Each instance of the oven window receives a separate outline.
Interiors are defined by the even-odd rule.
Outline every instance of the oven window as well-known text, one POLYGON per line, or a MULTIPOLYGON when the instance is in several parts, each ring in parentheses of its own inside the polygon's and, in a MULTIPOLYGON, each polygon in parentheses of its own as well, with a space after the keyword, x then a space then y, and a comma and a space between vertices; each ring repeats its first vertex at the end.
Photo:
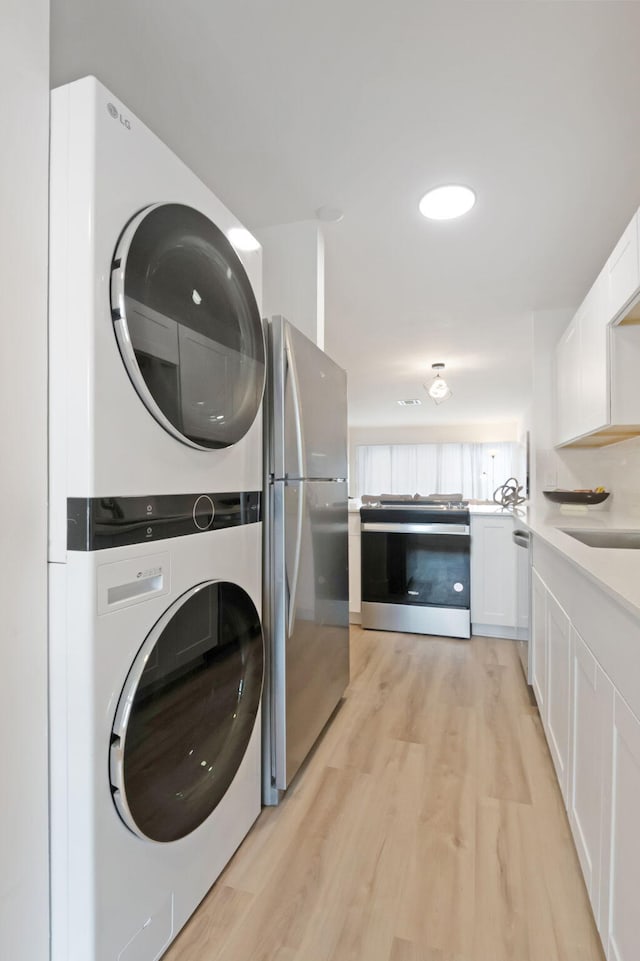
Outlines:
POLYGON ((362 600, 368 602, 389 603, 469 609, 470 604, 469 535, 460 534, 387 533, 362 531, 362 600))

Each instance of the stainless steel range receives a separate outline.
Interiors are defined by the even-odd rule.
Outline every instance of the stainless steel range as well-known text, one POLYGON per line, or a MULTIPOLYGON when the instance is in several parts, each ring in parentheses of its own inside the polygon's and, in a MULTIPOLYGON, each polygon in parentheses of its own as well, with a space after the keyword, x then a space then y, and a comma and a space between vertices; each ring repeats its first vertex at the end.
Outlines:
POLYGON ((470 536, 468 503, 396 502, 361 507, 362 595, 362 624, 364 628, 469 638, 471 633, 470 610, 470 536))

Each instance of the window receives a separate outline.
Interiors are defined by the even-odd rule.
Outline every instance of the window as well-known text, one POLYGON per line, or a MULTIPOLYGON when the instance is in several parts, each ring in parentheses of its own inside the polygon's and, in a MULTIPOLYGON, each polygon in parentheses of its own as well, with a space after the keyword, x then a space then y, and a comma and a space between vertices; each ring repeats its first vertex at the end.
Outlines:
POLYGON ((462 493, 465 499, 492 499, 493 492, 510 477, 516 476, 524 487, 524 453, 521 446, 514 442, 462 443, 407 445, 361 445, 356 448, 356 496, 385 493, 400 494, 462 493))

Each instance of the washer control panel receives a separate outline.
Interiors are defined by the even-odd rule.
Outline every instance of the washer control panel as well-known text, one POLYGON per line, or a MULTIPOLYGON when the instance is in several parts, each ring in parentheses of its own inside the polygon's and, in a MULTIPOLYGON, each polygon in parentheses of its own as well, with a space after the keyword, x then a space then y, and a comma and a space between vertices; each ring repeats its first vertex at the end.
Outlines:
POLYGON ((92 551, 223 529, 258 522, 262 519, 262 494, 258 491, 169 495, 155 495, 144 497, 69 498, 67 502, 67 549, 74 551, 92 551))

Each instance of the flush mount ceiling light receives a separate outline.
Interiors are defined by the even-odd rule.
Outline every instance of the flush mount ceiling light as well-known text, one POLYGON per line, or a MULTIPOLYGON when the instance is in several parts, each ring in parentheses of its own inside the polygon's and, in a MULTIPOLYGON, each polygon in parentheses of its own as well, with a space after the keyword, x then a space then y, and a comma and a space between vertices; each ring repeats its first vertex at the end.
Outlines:
POLYGON ((442 377, 440 372, 445 368, 444 363, 435 363, 431 365, 435 373, 434 379, 430 385, 423 385, 425 389, 437 406, 448 399, 453 395, 446 382, 442 377))
POLYGON ((434 220, 444 220, 457 218, 468 212, 474 205, 476 201, 476 195, 472 189, 463 185, 443 185, 427 192, 422 198, 419 204, 419 210, 424 217, 434 220))
POLYGON ((316 209, 315 214, 317 219, 322 222, 329 223, 337 223, 343 220, 344 216, 344 212, 340 208, 328 205, 324 205, 316 209))
POLYGON ((397 403, 401 406, 407 407, 410 406, 421 406, 421 399, 408 399, 406 400, 398 400, 397 403))
POLYGON ((260 244, 254 236, 245 228, 234 227, 229 230, 227 236, 230 242, 235 249, 240 251, 247 252, 256 251, 260 249, 260 244))

